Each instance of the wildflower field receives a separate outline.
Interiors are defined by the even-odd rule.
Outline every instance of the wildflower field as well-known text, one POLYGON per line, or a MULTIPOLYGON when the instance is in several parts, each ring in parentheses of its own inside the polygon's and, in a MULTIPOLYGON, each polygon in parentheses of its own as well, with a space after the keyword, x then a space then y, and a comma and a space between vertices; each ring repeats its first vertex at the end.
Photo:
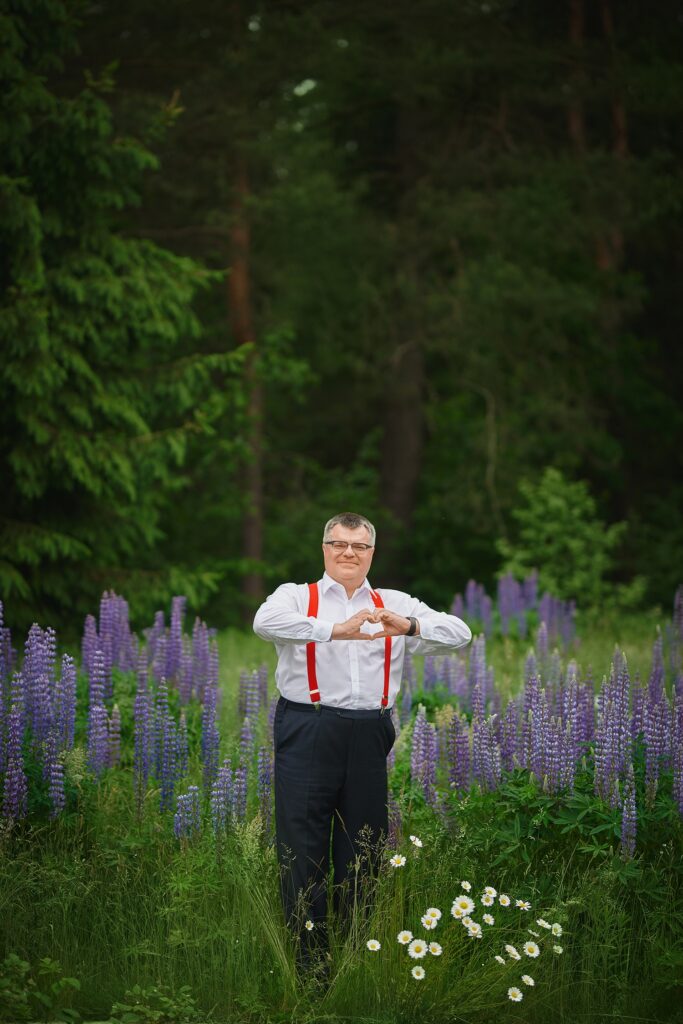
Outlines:
POLYGON ((407 661, 400 703, 393 711, 398 738, 390 756, 390 832, 370 914, 355 917, 348 935, 331 923, 332 960, 329 985, 298 982, 293 947, 282 920, 273 839, 272 780, 273 652, 250 633, 216 633, 200 620, 191 621, 181 596, 144 631, 131 632, 125 599, 105 593, 96 616, 86 618, 79 650, 63 648, 49 624, 35 624, 25 638, 11 634, 11 608, 5 608, 0 647, 0 1019, 9 1021, 232 1022, 494 1022, 683 1021, 683 587, 668 611, 584 618, 572 606, 537 593, 532 576, 523 583, 502 579, 495 600, 472 582, 453 608, 473 626, 474 642, 450 658, 407 661))

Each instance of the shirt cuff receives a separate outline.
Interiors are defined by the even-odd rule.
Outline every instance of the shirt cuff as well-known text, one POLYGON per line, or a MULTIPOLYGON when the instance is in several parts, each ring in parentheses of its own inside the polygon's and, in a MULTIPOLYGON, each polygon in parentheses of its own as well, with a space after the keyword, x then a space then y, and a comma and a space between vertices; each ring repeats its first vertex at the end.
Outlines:
POLYGON ((330 621, 317 618, 313 622, 313 630, 312 641, 317 642, 326 642, 330 641, 334 625, 334 623, 330 621))

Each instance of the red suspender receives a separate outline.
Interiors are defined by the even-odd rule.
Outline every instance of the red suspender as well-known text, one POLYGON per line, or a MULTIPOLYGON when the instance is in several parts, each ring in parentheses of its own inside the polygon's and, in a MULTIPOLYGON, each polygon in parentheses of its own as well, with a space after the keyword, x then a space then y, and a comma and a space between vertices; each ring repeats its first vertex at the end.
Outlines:
MULTIPOLYGON (((320 700, 320 695, 317 682, 316 669, 315 642, 309 642, 306 646, 307 668, 309 688, 311 700, 316 705, 320 700)), ((319 600, 317 583, 309 583, 309 604, 307 613, 309 617, 317 617, 319 600)))
MULTIPOLYGON (((320 702, 320 694, 317 681, 315 650, 315 642, 309 642, 306 646, 307 668, 309 690, 312 702, 316 704, 320 702)), ((381 702, 382 710, 388 706, 388 700, 391 664, 391 654, 392 646, 391 637, 385 637, 384 687, 381 702)), ((318 583, 309 583, 309 602, 307 616, 317 618, 319 601, 318 583)), ((371 596, 375 607, 380 608, 385 607, 381 597, 376 591, 371 591, 371 596)))
MULTIPOLYGON (((384 688, 381 702, 382 710, 388 706, 388 701, 391 661, 392 641, 390 637, 385 637, 385 644, 384 683, 384 688)), ((371 595, 373 602, 377 608, 384 608, 381 596, 376 591, 371 591, 371 595)))

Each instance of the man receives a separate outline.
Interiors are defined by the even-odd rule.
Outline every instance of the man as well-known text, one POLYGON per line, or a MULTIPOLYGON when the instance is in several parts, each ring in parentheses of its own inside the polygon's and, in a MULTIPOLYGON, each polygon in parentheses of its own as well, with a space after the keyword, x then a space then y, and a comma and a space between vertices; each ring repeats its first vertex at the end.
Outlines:
POLYGON ((257 636, 275 643, 278 656, 276 681, 280 694, 274 719, 276 842, 281 871, 281 893, 286 921, 301 937, 299 964, 305 968, 311 964, 314 950, 325 950, 326 884, 331 834, 335 909, 347 920, 353 902, 360 903, 359 883, 375 871, 382 840, 388 829, 386 759, 396 738, 391 712, 400 687, 405 654, 443 654, 469 643, 472 632, 460 618, 436 611, 404 592, 384 589, 374 591, 366 578, 374 555, 376 528, 362 515, 343 513, 327 521, 322 544, 325 572, 316 584, 284 583, 260 606, 253 623, 257 636))

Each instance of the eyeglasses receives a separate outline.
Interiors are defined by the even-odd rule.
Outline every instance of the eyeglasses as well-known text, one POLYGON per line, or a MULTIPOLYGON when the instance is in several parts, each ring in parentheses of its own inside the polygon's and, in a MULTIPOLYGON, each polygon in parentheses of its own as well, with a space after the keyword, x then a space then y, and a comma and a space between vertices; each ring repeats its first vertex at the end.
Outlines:
POLYGON ((373 545, 355 542, 353 543, 340 540, 332 540, 328 541, 323 541, 324 544, 331 547, 334 551, 340 553, 344 551, 350 546, 354 552, 354 553, 361 554, 371 549, 373 545))

